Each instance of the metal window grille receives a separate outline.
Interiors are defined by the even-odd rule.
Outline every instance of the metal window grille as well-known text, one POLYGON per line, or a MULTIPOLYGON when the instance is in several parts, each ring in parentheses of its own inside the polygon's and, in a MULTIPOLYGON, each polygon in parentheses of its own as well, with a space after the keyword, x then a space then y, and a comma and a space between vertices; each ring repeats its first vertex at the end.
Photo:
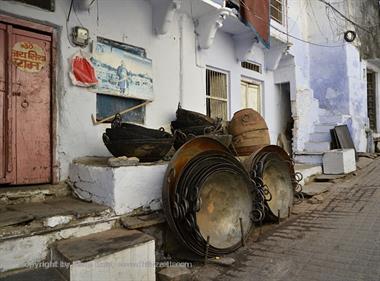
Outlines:
POLYGON ((282 1, 284 0, 271 0, 270 8, 271 18, 276 21, 280 23, 281 25, 283 22, 283 5, 282 1))
POLYGON ((256 72, 261 73, 261 65, 259 64, 253 63, 246 61, 242 62, 241 61, 241 66, 246 69, 251 70, 256 72))
POLYGON ((228 74, 208 69, 206 71, 206 107, 207 115, 213 118, 221 118, 226 121, 228 117, 228 94, 227 79, 227 75, 228 74))

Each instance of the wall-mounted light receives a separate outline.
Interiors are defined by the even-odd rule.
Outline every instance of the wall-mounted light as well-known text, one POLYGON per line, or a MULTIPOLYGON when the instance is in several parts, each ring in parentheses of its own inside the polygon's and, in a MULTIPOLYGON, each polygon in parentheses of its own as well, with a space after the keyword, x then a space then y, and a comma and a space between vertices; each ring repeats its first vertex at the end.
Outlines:
POLYGON ((345 32, 344 35, 344 40, 347 42, 353 42, 356 38, 356 32, 351 30, 349 30, 345 32))

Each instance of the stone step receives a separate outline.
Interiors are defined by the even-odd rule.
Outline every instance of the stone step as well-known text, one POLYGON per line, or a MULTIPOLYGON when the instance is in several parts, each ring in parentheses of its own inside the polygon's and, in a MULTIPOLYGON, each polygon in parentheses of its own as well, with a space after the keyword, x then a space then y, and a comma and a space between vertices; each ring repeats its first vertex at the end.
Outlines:
POLYGON ((321 108, 318 109, 319 116, 326 116, 331 115, 331 112, 325 109, 321 108))
POLYGON ((59 241, 52 245, 52 261, 67 279, 71 281, 110 280, 114 281, 135 280, 142 280, 146 281, 155 280, 155 243, 153 237, 136 230, 114 229, 77 238, 75 238, 59 241))
POLYGON ((309 152, 324 152, 330 150, 330 142, 306 142, 305 145, 305 150, 309 152))
POLYGON ((331 137, 330 132, 317 132, 319 133, 314 133, 310 134, 310 141, 313 142, 331 142, 331 137))
POLYGON ((35 265, 47 258, 49 252, 48 247, 54 241, 71 237, 78 237, 102 231, 108 230, 114 227, 119 217, 114 215, 109 208, 98 204, 84 202, 80 200, 68 197, 64 197, 59 199, 38 203, 30 203, 10 205, 6 205, 1 208, 0 217, 0 273, 35 265))
POLYGON ((324 133, 330 132, 330 129, 333 129, 335 125, 327 124, 324 123, 320 123, 314 126, 314 132, 317 133, 321 132, 324 133))
POLYGON ((297 152, 293 153, 295 154, 294 161, 295 159, 296 163, 308 164, 317 165, 321 165, 322 163, 322 161, 323 153, 316 152, 312 152, 300 151, 302 152, 297 152))
POLYGON ((336 115, 330 114, 332 115, 323 115, 319 116, 319 120, 321 123, 334 124, 338 125, 342 123, 343 123, 343 119, 342 115, 336 115))
POLYGON ((26 269, 6 275, 2 277, 0 275, 0 281, 69 281, 65 277, 58 269, 54 268, 48 268, 49 264, 50 263, 46 262, 46 268, 30 269, 26 269))
POLYGON ((60 183, 56 184, 30 185, 5 187, 0 188, 0 206, 7 205, 19 204, 24 203, 32 203, 43 202, 71 195, 71 191, 69 187, 64 181, 60 183))

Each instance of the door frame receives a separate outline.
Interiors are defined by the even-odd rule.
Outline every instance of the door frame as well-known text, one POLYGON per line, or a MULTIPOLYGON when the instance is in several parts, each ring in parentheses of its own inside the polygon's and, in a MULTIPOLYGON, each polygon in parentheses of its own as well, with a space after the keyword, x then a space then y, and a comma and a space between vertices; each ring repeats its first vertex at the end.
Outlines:
MULTIPOLYGON (((51 83, 51 119, 51 141, 51 183, 54 184, 58 183, 59 179, 59 163, 57 157, 57 116, 58 110, 57 106, 58 104, 56 100, 57 98, 57 64, 58 60, 57 55, 57 27, 45 24, 39 23, 34 20, 22 19, 14 15, 8 15, 0 12, 0 22, 11 25, 31 31, 39 33, 43 33, 48 34, 51 38, 51 83)), ((7 70, 8 76, 10 69, 9 60, 8 61, 7 70)))
MULTIPOLYGON (((380 132, 380 65, 376 64, 376 65, 370 62, 367 62, 366 68, 363 69, 366 85, 367 83, 367 72, 370 71, 374 74, 375 80, 375 90, 376 108, 376 122, 377 126, 375 134, 380 132)), ((368 93, 366 90, 366 97, 368 93)), ((368 113, 367 111, 367 115, 368 117, 368 113)))

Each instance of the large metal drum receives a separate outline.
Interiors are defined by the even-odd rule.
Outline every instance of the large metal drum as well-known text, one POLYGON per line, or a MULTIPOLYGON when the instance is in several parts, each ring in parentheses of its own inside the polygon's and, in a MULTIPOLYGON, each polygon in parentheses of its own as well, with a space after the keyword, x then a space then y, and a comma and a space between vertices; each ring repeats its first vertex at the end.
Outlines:
POLYGON ((277 220, 279 214, 281 219, 287 217, 293 205, 295 184, 294 177, 294 168, 291 160, 287 153, 279 146, 271 145, 265 146, 256 146, 253 152, 249 158, 244 161, 245 165, 252 179, 252 180, 262 182, 263 186, 266 188, 270 195, 265 197, 268 200, 264 200, 265 208, 265 218, 272 220, 277 220))
POLYGON ((228 131, 233 137, 233 143, 236 150, 237 154, 243 156, 247 156, 254 152, 254 147, 258 145, 269 145, 270 141, 268 128, 265 121, 261 115, 256 111, 252 109, 248 108, 236 112, 233 117, 228 126, 228 131))
POLYGON ((208 252, 211 257, 229 253, 241 246, 241 242, 248 234, 252 226, 251 219, 252 207, 254 200, 254 188, 248 174, 240 162, 232 156, 226 147, 214 139, 206 137, 197 137, 188 142, 179 149, 171 160, 166 173, 163 191, 163 200, 164 210, 170 227, 177 235, 185 246, 193 252, 201 256, 205 255, 207 240, 209 240, 208 252), (242 229, 240 224, 242 220, 242 229))

